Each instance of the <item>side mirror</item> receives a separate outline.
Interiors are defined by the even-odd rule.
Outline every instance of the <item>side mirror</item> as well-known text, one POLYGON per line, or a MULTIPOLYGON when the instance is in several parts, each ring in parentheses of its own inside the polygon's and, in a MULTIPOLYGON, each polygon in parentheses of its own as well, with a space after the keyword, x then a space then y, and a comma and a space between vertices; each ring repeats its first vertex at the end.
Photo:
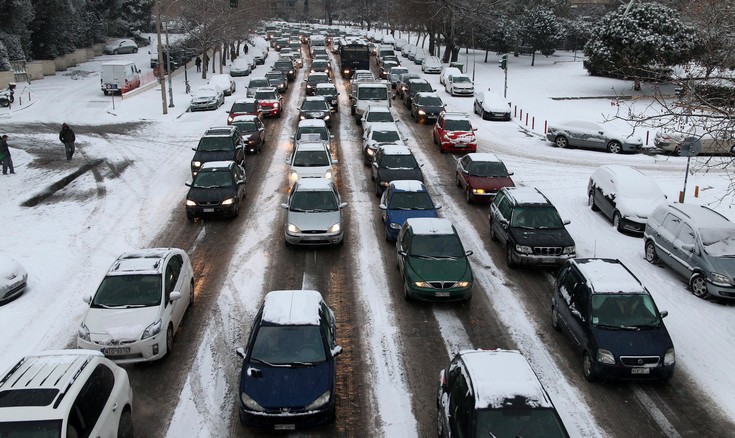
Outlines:
POLYGON ((244 349, 241 347, 237 347, 235 350, 236 354, 242 358, 243 359, 245 359, 246 354, 244 349))
POLYGON ((289 208, 288 204, 284 203, 282 203, 280 204, 281 208, 287 209, 289 208))
POLYGON ((339 164, 339 160, 333 159, 332 162, 333 165, 335 165, 339 164))
POLYGON ((181 297, 181 293, 177 291, 174 291, 169 294, 169 301, 172 302, 173 302, 180 299, 181 297))
POLYGON ((694 252, 695 248, 696 247, 692 244, 682 244, 681 247, 682 250, 690 252, 694 252))
POLYGON ((440 204, 438 204, 433 207, 437 210, 441 209, 442 207, 442 205, 440 204))
POLYGON ((83 297, 83 301, 88 304, 90 304, 92 300, 92 296, 90 295, 91 296, 87 296, 83 297))
POLYGON ((335 137, 335 135, 334 134, 330 134, 330 139, 334 139, 335 137))
POLYGON ((292 134, 290 137, 291 140, 294 140, 295 138, 294 134, 293 136, 292 134))
POLYGON ((564 225, 568 225, 572 222, 570 220, 566 219, 564 221, 563 219, 563 223, 564 225))
POLYGON ((190 148, 194 151, 197 151, 197 148, 190 148))
POLYGON ((387 205, 383 203, 382 203, 380 204, 379 205, 379 209, 383 210, 387 210, 387 205))
POLYGON ((339 208, 342 209, 347 207, 348 205, 348 203, 347 202, 343 202, 339 204, 339 208))
POLYGON ((247 182, 244 180, 238 180, 237 183, 237 185, 243 185, 247 182))
POLYGON ((473 251, 471 250, 467 250, 465 253, 466 257, 467 256, 473 255, 473 251))
POLYGON ((341 354, 343 350, 341 346, 335 346, 330 352, 333 358, 341 354))
POLYGON ((192 186, 192 181, 187 181, 186 183, 185 181, 185 186, 190 187, 192 186))
POLYGON ((508 176, 510 176, 514 175, 514 172, 510 172, 509 171, 508 176))
POLYGON ((659 313, 659 314, 661 318, 666 318, 664 317, 668 316, 669 312, 666 310, 664 310, 659 313))
POLYGON ((406 251, 402 250, 398 251, 398 254, 401 256, 405 257, 407 255, 406 251))

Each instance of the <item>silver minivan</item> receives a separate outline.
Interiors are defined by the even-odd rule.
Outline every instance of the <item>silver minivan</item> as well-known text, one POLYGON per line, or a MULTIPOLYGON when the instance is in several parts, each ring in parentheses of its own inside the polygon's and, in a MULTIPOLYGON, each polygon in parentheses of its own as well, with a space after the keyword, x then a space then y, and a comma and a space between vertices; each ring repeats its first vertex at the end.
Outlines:
POLYGON ((331 181, 320 178, 305 178, 296 182, 290 193, 287 203, 281 204, 282 208, 288 210, 285 223, 285 240, 287 245, 334 245, 343 243, 344 232, 341 209, 347 207, 347 203, 341 201, 339 194, 331 181))
POLYGON ((662 262, 675 271, 686 277, 692 292, 695 296, 705 299, 711 296, 735 300, 735 225, 725 217, 713 210, 704 206, 672 203, 659 205, 648 218, 644 233, 644 248, 646 260, 652 263, 662 262))

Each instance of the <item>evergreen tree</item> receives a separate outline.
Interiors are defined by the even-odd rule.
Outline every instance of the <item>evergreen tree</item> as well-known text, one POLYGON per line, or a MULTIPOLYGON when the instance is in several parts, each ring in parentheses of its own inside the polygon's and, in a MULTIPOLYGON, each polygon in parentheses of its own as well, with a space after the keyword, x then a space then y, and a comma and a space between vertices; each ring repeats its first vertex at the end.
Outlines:
POLYGON ((537 50, 546 56, 553 54, 557 45, 563 39, 562 26, 552 10, 542 6, 538 6, 528 10, 522 17, 520 21, 520 35, 525 45, 529 46, 533 49, 531 65, 533 66, 535 62, 535 53, 537 50))

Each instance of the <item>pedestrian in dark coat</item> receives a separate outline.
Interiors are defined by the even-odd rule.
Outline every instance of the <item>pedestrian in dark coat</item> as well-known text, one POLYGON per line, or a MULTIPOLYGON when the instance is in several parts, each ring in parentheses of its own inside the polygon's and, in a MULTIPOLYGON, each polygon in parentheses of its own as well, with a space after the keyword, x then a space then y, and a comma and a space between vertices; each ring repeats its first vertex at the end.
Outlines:
POLYGON ((66 153, 67 160, 71 160, 73 155, 75 151, 75 135, 72 129, 65 123, 63 123, 59 136, 60 141, 64 144, 66 153))
POLYGON ((202 60, 198 55, 195 60, 196 70, 197 72, 201 72, 201 68, 202 60))
POLYGON ((2 155, 2 170, 4 175, 7 175, 9 169, 10 174, 14 174, 14 168, 9 148, 7 141, 9 135, 3 135, 0 138, 0 155, 2 155))
POLYGON ((248 49, 249 51, 248 45, 246 42, 243 47, 243 52, 244 54, 248 54, 248 49))

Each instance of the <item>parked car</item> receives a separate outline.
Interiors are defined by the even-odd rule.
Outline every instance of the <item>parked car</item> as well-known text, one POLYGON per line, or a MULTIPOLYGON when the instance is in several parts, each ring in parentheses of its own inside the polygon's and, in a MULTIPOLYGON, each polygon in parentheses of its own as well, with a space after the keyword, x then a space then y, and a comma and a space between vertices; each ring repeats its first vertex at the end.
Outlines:
POLYGON ((453 96, 472 96, 474 92, 474 84, 472 80, 468 75, 462 74, 455 74, 447 77, 444 84, 446 92, 453 96))
POLYGON ((563 123, 549 125, 546 136, 548 140, 552 142, 559 148, 574 147, 605 150, 611 153, 632 152, 637 152, 641 150, 643 142, 641 138, 632 134, 620 133, 594 122, 576 120, 563 123))
POLYGON ((436 93, 430 92, 420 92, 415 94, 411 101, 410 111, 413 119, 417 123, 434 122, 445 109, 446 105, 436 93))
POLYGON ((253 98, 258 88, 266 87, 271 87, 270 83, 267 78, 263 77, 252 77, 248 82, 247 90, 246 93, 246 97, 253 98))
MULTIPOLYGON (((422 49, 418 49, 413 56, 413 61, 415 65, 422 65, 424 60, 427 56, 426 52, 422 49)), ((409 60, 411 58, 410 54, 409 56, 409 60)))
POLYGON ((339 161, 332 159, 330 152, 327 150, 323 142, 317 142, 307 143, 301 142, 294 150, 291 156, 287 161, 290 167, 289 172, 289 182, 291 187, 297 181, 303 178, 317 178, 332 179, 335 174, 335 167, 339 161))
POLYGON ((381 196, 385 189, 392 181, 399 180, 417 180, 423 182, 424 180, 420 166, 411 152, 406 146, 402 145, 388 144, 379 147, 372 162, 371 173, 371 179, 375 181, 375 191, 377 196, 381 196))
POLYGON ((274 87, 264 87, 256 90, 254 97, 258 102, 260 111, 263 116, 270 116, 281 117, 283 110, 283 98, 274 87))
POLYGON ((659 130, 654 137, 654 145, 659 149, 677 156, 682 156, 682 149, 691 149, 692 145, 698 142, 699 152, 697 155, 730 155, 735 154, 735 133, 727 130, 723 130, 712 133, 688 135, 659 130))
POLYGON ((26 288, 28 275, 25 269, 17 261, 6 255, 0 253, 0 304, 6 303, 22 294, 26 288))
POLYGON ((237 353, 242 359, 238 399, 240 421, 248 426, 279 431, 315 426, 333 420, 336 412, 336 358, 342 351, 342 347, 336 344, 336 320, 333 312, 324 301, 320 293, 312 290, 269 291, 256 316, 250 331, 246 348, 237 348, 237 353))
POLYGON ((338 95, 340 94, 333 83, 321 83, 317 84, 314 90, 314 95, 323 97, 330 104, 332 113, 337 112, 338 106, 338 95))
POLYGON ((0 399, 4 400, 0 407, 0 436, 7 437, 132 437, 134 433, 133 419, 133 392, 126 371, 105 357, 98 351, 68 349, 42 352, 28 355, 13 363, 12 367, 0 375, 0 399))
POLYGON ((411 180, 397 180, 390 183, 382 195, 379 207, 383 211, 382 218, 384 223, 386 240, 391 241, 395 241, 402 226, 408 218, 421 217, 438 217, 437 211, 443 206, 434 203, 425 186, 421 181, 411 180))
POLYGON ((423 73, 432 74, 437 74, 441 73, 442 69, 442 65, 441 61, 438 57, 434 56, 426 56, 421 63, 421 69, 423 73))
POLYGON ((246 181, 244 169, 237 163, 233 161, 211 161, 203 164, 191 183, 185 184, 190 187, 185 203, 187 220, 193 221, 198 218, 219 216, 228 217, 238 217, 241 201, 244 196, 244 186, 246 181))
POLYGON ((528 437, 565 438, 569 435, 551 399, 528 362, 520 352, 512 350, 478 350, 463 350, 453 357, 448 367, 440 372, 437 399, 438 436, 442 438, 458 436, 475 437, 528 437))
POLYGON ((260 117, 256 115, 241 115, 235 117, 231 124, 237 128, 241 136, 246 152, 255 153, 260 153, 265 142, 265 138, 266 134, 265 125, 260 117))
POLYGON ((122 39, 120 40, 113 41, 106 45, 103 50, 105 54, 114 54, 112 55, 131 53, 138 53, 138 46, 133 40, 129 39, 122 39))
POLYGON ((403 279, 404 299, 409 300, 414 299, 447 301, 470 300, 472 295, 473 275, 468 257, 473 251, 465 251, 456 229, 449 220, 441 218, 410 218, 405 221, 396 242, 396 248, 399 270, 403 279))
POLYGON ((245 154, 245 147, 239 131, 235 126, 224 126, 222 127, 212 127, 208 129, 200 139, 196 148, 192 148, 195 152, 191 162, 191 169, 192 175, 194 178, 204 162, 212 161, 225 161, 232 160, 244 166, 245 154))
POLYGON ((644 234, 644 251, 646 260, 654 264, 661 262, 688 279, 689 287, 695 296, 705 299, 713 297, 735 300, 735 225, 722 215, 704 206, 688 204, 667 204, 661 203, 648 218, 644 234))
POLYGON ((246 56, 235 58, 230 67, 230 76, 235 77, 241 77, 250 75, 253 69, 255 64, 253 59, 246 56))
POLYGON ((496 156, 490 153, 471 153, 464 156, 458 160, 455 173, 457 186, 463 190, 468 203, 476 201, 492 201, 499 190, 505 187, 514 187, 515 185, 511 177, 513 173, 508 171, 504 163, 496 156))
POLYGON ((462 74, 462 71, 456 67, 446 66, 447 67, 443 67, 439 77, 439 83, 442 85, 446 85, 446 83, 449 77, 453 75, 458 75, 462 74))
POLYGON ((479 114, 483 120, 500 120, 511 121, 510 103, 507 100, 496 94, 489 91, 482 91, 475 94, 475 97, 473 105, 473 110, 475 114, 479 114))
POLYGON ((215 110, 224 104, 224 93, 222 89, 215 85, 205 85, 199 87, 193 92, 190 105, 190 111, 205 110, 215 110))
POLYGON ((433 130, 433 138, 434 144, 438 145, 441 153, 450 152, 475 152, 477 147, 477 139, 474 132, 476 128, 472 126, 468 115, 464 113, 448 112, 443 112, 438 117, 433 130))
POLYGON ((620 232, 626 231, 643 234, 648 217, 658 204, 666 201, 666 197, 653 179, 630 167, 621 165, 604 165, 597 168, 590 177, 587 188, 588 204, 593 211, 600 211, 612 221, 614 227, 620 232))
POLYGON ((342 244, 344 236, 343 218, 341 211, 348 205, 342 202, 336 188, 329 179, 315 178, 300 178, 294 185, 289 195, 288 202, 280 206, 288 210, 285 226, 285 241, 287 245, 329 245, 342 244))
POLYGON ((174 336, 182 321, 186 311, 194 303, 194 274, 188 255, 183 250, 175 248, 152 248, 127 252, 120 255, 110 267, 95 293, 84 298, 89 307, 78 330, 77 348, 101 351, 105 356, 118 363, 130 363, 159 360, 174 350, 174 336))
POLYGON ((559 265, 576 256, 575 242, 565 227, 571 221, 562 219, 553 204, 537 189, 529 187, 507 187, 500 190, 493 200, 489 213, 490 236, 492 241, 500 241, 506 248, 506 260, 509 267, 513 268, 520 264, 527 265, 559 265))
POLYGON ((227 123, 229 126, 235 118, 239 116, 243 116, 248 115, 256 116, 260 118, 262 115, 260 111, 259 103, 257 99, 251 98, 246 98, 244 99, 239 99, 234 102, 228 112, 227 123))
POLYGON ((325 73, 320 72, 316 72, 309 75, 306 79, 306 95, 310 96, 315 94, 315 88, 317 84, 322 83, 331 83, 330 77, 325 73))
POLYGON ((236 85, 234 80, 231 75, 227 74, 213 74, 208 81, 208 84, 212 85, 216 85, 223 90, 225 96, 229 96, 233 94, 236 90, 236 85))
POLYGON ((305 96, 299 109, 299 120, 314 119, 319 119, 324 121, 329 126, 331 126, 331 106, 323 96, 305 96))
POLYGON ((667 380, 672 377, 676 361, 674 345, 662 320, 669 312, 660 312, 649 292, 630 270, 617 259, 569 259, 558 273, 551 302, 552 327, 563 332, 582 356, 582 371, 585 378, 590 381, 600 378, 611 379, 652 379, 667 380))
POLYGON ((396 123, 386 122, 374 122, 364 131, 363 140, 363 159, 366 166, 371 165, 378 148, 383 145, 393 144, 405 146, 405 138, 400 132, 396 123))

